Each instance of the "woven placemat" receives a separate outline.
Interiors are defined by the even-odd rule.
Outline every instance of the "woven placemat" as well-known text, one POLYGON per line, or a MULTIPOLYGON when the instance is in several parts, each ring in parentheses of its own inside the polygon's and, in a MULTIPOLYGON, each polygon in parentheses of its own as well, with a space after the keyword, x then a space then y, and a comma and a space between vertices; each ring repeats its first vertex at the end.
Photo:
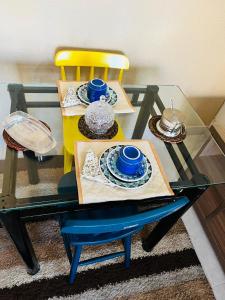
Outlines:
MULTIPOLYGON (((4 130, 2 134, 3 136, 3 138, 8 147, 17 151, 27 151, 28 149, 17 142, 5 131, 7 130, 4 130)), ((51 131, 50 127, 45 122, 41 121, 39 122, 41 122, 51 131)))
POLYGON ((78 127, 81 133, 86 137, 90 139, 111 139, 117 134, 118 130, 118 125, 116 121, 114 121, 114 123, 112 127, 104 134, 98 135, 100 134, 96 134, 92 132, 91 132, 85 121, 85 116, 81 116, 78 122, 78 127))
POLYGON ((172 143, 180 143, 184 140, 186 136, 186 132, 185 127, 186 126, 182 125, 182 129, 181 131, 177 136, 173 137, 169 137, 164 135, 160 132, 158 130, 156 125, 159 120, 161 119, 161 115, 156 115, 158 116, 153 116, 149 121, 149 128, 154 135, 159 138, 165 142, 172 143))

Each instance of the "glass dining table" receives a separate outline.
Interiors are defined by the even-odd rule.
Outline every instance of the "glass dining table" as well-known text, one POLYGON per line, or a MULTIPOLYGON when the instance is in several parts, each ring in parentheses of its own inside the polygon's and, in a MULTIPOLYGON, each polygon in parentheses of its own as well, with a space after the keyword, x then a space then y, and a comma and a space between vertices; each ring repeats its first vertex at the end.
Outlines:
POLYGON ((49 153, 41 156, 31 151, 18 152, 6 146, 1 133, 0 142, 0 217, 1 223, 8 233, 27 267, 28 273, 33 275, 39 271, 40 267, 25 225, 29 221, 40 220, 58 215, 73 210, 81 211, 104 206, 121 206, 134 205, 141 211, 165 205, 172 201, 176 201, 176 197, 184 195, 188 197, 190 201, 186 206, 160 221, 143 241, 143 250, 150 251, 156 245, 185 212, 201 195, 210 186, 225 183, 225 156, 213 138, 209 130, 203 123, 192 107, 179 87, 170 85, 126 86, 124 88, 135 109, 134 113, 117 115, 117 119, 127 139, 143 139, 151 141, 154 145, 161 161, 171 187, 175 193, 175 197, 162 197, 139 200, 132 200, 83 205, 79 205, 75 180, 64 187, 66 193, 58 193, 58 185, 63 175, 63 141, 62 118, 59 103, 57 86, 42 84, 21 84, 5 83, 0 85, 1 104, 5 110, 5 114, 19 110, 27 112, 48 124, 58 145, 49 153), (149 120, 152 116, 161 115, 164 109, 171 106, 171 98, 173 102, 173 106, 184 113, 187 136, 182 143, 174 144, 164 142, 151 133, 149 126, 149 120))

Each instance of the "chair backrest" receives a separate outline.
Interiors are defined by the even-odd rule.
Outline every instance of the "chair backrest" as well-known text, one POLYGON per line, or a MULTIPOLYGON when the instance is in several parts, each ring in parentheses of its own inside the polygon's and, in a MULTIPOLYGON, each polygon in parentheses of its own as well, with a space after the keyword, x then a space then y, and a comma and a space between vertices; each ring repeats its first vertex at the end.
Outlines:
POLYGON ((125 55, 112 53, 92 51, 67 50, 61 50, 56 53, 55 58, 55 65, 61 68, 61 79, 66 81, 66 76, 65 67, 76 67, 75 80, 79 81, 81 72, 80 67, 90 67, 89 79, 94 79, 94 67, 100 67, 104 68, 103 80, 108 81, 108 68, 120 69, 118 79, 121 83, 123 75, 123 70, 129 69, 129 60, 125 55))
POLYGON ((129 216, 113 218, 103 218, 105 217, 94 219, 90 218, 90 216, 86 218, 76 219, 70 219, 65 221, 61 229, 61 234, 81 234, 100 233, 113 232, 127 229, 131 229, 137 227, 157 221, 169 215, 183 207, 190 202, 187 197, 179 197, 175 202, 171 203, 159 208, 143 212, 142 213, 132 214, 129 216))

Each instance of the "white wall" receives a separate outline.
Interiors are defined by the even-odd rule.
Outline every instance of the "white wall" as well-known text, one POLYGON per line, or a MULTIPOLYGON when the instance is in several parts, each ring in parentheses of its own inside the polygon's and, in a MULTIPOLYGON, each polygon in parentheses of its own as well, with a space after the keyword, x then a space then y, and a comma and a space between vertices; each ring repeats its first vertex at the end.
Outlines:
MULTIPOLYGON (((204 97, 220 99, 219 104, 211 105, 210 111, 217 110, 223 101, 225 84, 225 0, 219 0, 114 0, 19 0, 0 0, 0 62, 16 66, 20 81, 41 82, 54 81, 58 76, 57 70, 52 66, 55 48, 64 46, 118 50, 123 51, 130 59, 131 68, 125 78, 125 83, 179 84, 188 97, 192 97, 192 103, 204 103, 204 97)), ((2 81, 8 80, 7 70, 5 68, 0 75, 2 81)))

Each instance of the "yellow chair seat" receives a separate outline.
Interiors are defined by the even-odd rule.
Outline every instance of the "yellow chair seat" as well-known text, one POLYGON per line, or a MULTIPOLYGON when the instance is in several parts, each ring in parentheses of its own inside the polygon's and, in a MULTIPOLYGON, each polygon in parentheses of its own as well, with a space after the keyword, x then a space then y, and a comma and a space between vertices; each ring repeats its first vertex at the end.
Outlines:
MULTIPOLYGON (((81 133, 78 127, 78 123, 80 116, 73 116, 71 117, 63 117, 63 122, 64 142, 64 173, 70 172, 72 169, 73 160, 74 152, 74 145, 75 141, 86 141, 90 140, 81 133)), ((124 134, 119 124, 118 125, 118 131, 115 137, 112 138, 112 140, 118 140, 116 141, 122 140, 120 141, 124 140, 124 134)))

